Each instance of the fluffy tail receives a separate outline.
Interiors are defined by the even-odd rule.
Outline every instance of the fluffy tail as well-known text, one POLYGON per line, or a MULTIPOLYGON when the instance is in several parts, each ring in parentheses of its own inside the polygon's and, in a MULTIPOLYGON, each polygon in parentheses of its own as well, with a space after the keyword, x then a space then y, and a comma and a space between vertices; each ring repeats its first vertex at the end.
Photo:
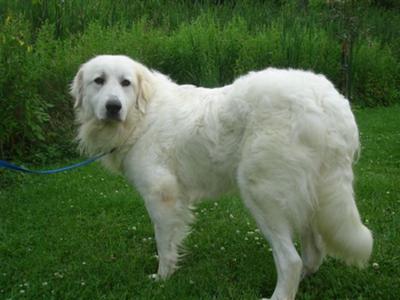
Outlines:
POLYGON ((316 216, 316 224, 326 247, 327 254, 342 259, 348 264, 355 265, 359 267, 365 266, 371 254, 373 245, 373 239, 370 231, 362 222, 354 200, 352 182, 353 176, 351 168, 348 170, 339 170, 327 177, 322 179, 322 184, 319 191, 319 205, 316 216))

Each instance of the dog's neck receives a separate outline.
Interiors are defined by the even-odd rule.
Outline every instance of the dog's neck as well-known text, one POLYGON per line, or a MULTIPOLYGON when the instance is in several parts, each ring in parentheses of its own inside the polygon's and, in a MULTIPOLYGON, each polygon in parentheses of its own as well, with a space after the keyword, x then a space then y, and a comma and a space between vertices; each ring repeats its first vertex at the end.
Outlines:
POLYGON ((110 153, 103 157, 102 160, 103 164, 112 171, 121 171, 122 161, 128 151, 136 141, 138 137, 140 129, 140 125, 143 117, 139 111, 132 109, 128 114, 126 121, 122 122, 105 122, 94 119, 81 124, 78 130, 77 140, 79 144, 79 148, 81 152, 91 156, 106 153, 110 153))

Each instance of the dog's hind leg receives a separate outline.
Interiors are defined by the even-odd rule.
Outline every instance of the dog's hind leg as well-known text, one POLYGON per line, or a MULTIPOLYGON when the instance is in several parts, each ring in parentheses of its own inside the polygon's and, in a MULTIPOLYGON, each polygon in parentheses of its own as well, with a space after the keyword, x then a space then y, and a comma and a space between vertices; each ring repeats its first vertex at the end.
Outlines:
POLYGON ((325 255, 323 244, 321 237, 312 225, 309 225, 301 234, 301 255, 303 263, 302 279, 316 272, 319 268, 322 263, 323 259, 325 255))
POLYGON ((278 300, 294 300, 300 280, 302 266, 302 260, 297 252, 293 242, 291 229, 283 208, 276 199, 271 199, 272 194, 264 194, 264 198, 260 199, 259 194, 252 189, 251 183, 240 186, 242 198, 245 204, 255 219, 260 229, 272 247, 274 259, 277 271, 277 283, 271 299, 278 300))

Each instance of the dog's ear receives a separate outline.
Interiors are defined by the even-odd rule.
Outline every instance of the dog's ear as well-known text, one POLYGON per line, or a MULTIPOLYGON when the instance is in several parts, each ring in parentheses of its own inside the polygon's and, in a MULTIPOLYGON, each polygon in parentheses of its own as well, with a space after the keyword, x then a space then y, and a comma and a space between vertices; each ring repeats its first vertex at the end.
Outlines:
POLYGON ((136 107, 143 115, 146 111, 146 108, 147 104, 153 93, 153 86, 151 82, 151 76, 150 71, 146 69, 138 73, 137 77, 138 89, 136 103, 136 107))
POLYGON ((83 72, 82 68, 81 68, 76 75, 71 85, 70 93, 74 98, 75 102, 74 103, 74 109, 76 109, 80 107, 82 103, 83 95, 83 72))

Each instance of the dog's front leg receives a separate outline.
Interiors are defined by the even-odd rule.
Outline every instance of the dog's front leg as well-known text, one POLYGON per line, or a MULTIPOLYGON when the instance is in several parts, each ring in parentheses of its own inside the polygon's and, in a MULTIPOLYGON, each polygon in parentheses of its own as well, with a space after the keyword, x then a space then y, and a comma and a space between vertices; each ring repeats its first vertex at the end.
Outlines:
POLYGON ((181 199, 180 195, 176 186, 172 185, 164 185, 160 188, 155 189, 150 196, 145 197, 146 207, 154 225, 157 247, 159 263, 158 271, 155 277, 158 279, 167 279, 177 268, 177 264, 179 257, 179 253, 180 247, 184 239, 188 234, 190 230, 190 224, 193 218, 192 214, 187 203, 181 199))

